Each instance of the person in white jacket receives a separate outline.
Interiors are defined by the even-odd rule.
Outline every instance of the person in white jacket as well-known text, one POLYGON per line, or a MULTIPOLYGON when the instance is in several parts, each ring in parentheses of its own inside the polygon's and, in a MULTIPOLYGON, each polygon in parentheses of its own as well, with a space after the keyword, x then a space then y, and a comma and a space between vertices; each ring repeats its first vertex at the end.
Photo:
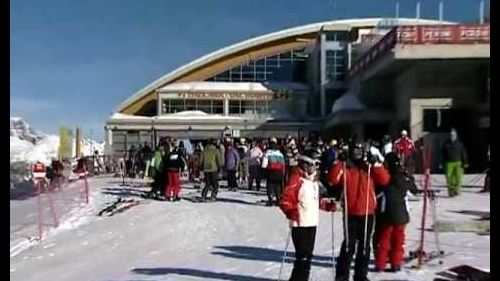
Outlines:
POLYGON ((309 277, 315 242, 316 231, 319 221, 319 210, 322 209, 326 211, 334 212, 336 208, 334 202, 328 198, 320 198, 328 192, 319 184, 318 177, 319 160, 320 154, 315 157, 315 152, 306 152, 299 156, 299 166, 300 176, 292 177, 288 183, 282 195, 280 202, 280 208, 289 220, 292 240, 295 248, 295 260, 293 269, 289 280, 298 281, 307 281, 309 277))
POLYGON ((256 187, 257 192, 260 190, 261 176, 261 169, 262 159, 264 154, 260 148, 255 140, 250 143, 251 144, 250 148, 247 153, 248 165, 249 174, 248 185, 248 189, 251 190, 253 189, 253 182, 255 179, 256 187))

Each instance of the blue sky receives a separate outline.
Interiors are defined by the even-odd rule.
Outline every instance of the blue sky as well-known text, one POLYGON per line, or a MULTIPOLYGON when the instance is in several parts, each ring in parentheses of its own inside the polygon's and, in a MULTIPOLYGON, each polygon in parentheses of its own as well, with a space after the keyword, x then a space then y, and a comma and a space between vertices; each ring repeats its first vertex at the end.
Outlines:
MULTIPOLYGON (((338 18, 394 16, 396 0, 172 0, 80 0, 76 1, 60 0, 10 0, 10 19, 10 87, 10 115, 23 117, 36 128, 47 133, 57 133, 60 125, 80 126, 86 135, 98 139, 102 139, 104 123, 119 103, 147 84, 174 69, 207 53, 248 38, 289 27, 338 18)), ((444 20, 457 21, 470 21, 478 18, 478 8, 480 0, 445 0, 444 20)), ((437 19, 438 15, 438 0, 421 0, 421 17, 437 19)), ((400 17, 415 17, 416 0, 400 0, 400 17)))

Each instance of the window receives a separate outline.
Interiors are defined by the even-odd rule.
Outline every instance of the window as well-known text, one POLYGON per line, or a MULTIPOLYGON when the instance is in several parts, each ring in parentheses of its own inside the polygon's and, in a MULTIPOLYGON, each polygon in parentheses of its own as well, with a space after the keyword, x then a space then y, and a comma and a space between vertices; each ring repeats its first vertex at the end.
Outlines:
POLYGON ((221 100, 213 100, 212 103, 212 113, 214 114, 218 114, 222 115, 223 113, 223 101, 221 100))
POLYGON ((232 115, 239 115, 241 113, 240 102, 239 100, 230 100, 229 103, 229 114, 232 115))
POLYGON ((295 69, 298 66, 292 62, 306 61, 306 57, 304 53, 304 49, 299 49, 297 50, 291 50, 256 60, 251 60, 240 65, 227 70, 205 80, 208 81, 219 81, 242 82, 260 82, 268 80, 271 81, 293 81, 295 69), (284 72, 288 72, 288 75, 283 75, 284 72), (274 76, 275 73, 279 73, 280 75, 274 76))
POLYGON ((241 101, 241 108, 242 114, 249 115, 251 115, 256 114, 255 101, 241 101))
POLYGON ((193 111, 196 110, 197 106, 197 101, 195 100, 185 100, 185 110, 189 111, 193 111))
POLYGON ((256 114, 265 114, 269 113, 269 102, 267 101, 256 101, 256 114))
POLYGON ((204 112, 210 114, 212 113, 212 101, 210 100, 198 100, 197 102, 198 108, 196 109, 204 112))

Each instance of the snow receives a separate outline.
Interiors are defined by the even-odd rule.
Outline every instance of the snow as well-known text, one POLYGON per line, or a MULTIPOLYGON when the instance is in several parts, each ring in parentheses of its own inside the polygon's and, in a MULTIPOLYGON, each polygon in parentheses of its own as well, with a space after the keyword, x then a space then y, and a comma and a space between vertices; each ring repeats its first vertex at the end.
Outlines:
MULTIPOLYGON (((92 194, 90 205, 84 207, 72 208, 62 220, 62 227, 49 233, 40 245, 35 245, 21 251, 11 257, 10 280, 115 280, 233 280, 264 281, 277 279, 288 230, 283 214, 275 207, 267 207, 254 203, 266 198, 264 189, 259 192, 244 191, 230 192, 221 188, 218 202, 202 204, 183 200, 179 202, 163 202, 143 199, 137 196, 141 180, 134 180, 131 186, 120 186, 122 179, 107 177, 90 179, 92 194), (112 217, 96 217, 97 211, 118 196, 140 199, 144 203, 112 217)), ((403 280, 414 281, 433 280, 436 272, 452 266, 466 263, 486 270, 490 269, 490 237, 471 233, 440 233, 441 247, 450 255, 444 258, 444 265, 431 264, 418 271, 406 269, 399 273, 369 273, 370 280, 403 280)), ((488 193, 477 193, 480 187, 464 188, 460 197, 448 198, 442 194, 438 198, 439 220, 473 221, 479 217, 462 211, 490 212, 490 198, 488 193)), ((310 280, 332 280, 331 243, 331 218, 329 213, 321 212, 317 234, 310 280)), ((411 221, 407 228, 406 251, 416 249, 419 235, 421 201, 410 201, 411 221)), ((35 205, 35 197, 22 201, 23 206, 11 204, 11 233, 13 222, 23 224, 22 218, 26 217, 27 204, 35 205), (12 216, 23 212, 17 222, 12 216)), ((342 235, 342 213, 335 213, 334 229, 335 255, 338 256, 342 235)), ((184 184, 182 197, 198 196, 200 192, 188 184, 184 184)), ((467 175, 464 179, 467 185, 479 186, 482 182, 478 175, 467 175)), ((426 249, 431 250, 435 247, 433 232, 426 232, 426 249)), ((288 279, 292 266, 292 258, 288 258, 281 278, 288 279)), ((433 181, 437 187, 443 180, 443 176, 434 176, 433 181)), ((289 245, 289 257, 293 256, 293 245, 289 245)))
POLYGON ((159 93, 166 92, 248 92, 271 92, 266 86, 261 83, 251 82, 185 82, 183 83, 177 83, 169 84, 159 89, 159 93))
POLYGON ((121 120, 126 119, 147 120, 152 120, 152 118, 151 117, 141 116, 132 115, 128 114, 118 113, 114 113, 111 117, 111 119, 121 120))
POLYGON ((182 111, 182 112, 167 114, 159 116, 156 116, 155 119, 162 120, 172 119, 175 120, 211 120, 215 119, 226 120, 242 120, 243 118, 239 116, 226 116, 215 114, 208 114, 204 112, 200 111, 182 111))
MULTIPOLYGON (((34 129, 20 117, 10 117, 11 122, 10 151, 10 158, 12 163, 18 161, 32 163, 39 161, 48 165, 53 158, 57 158, 60 141, 59 135, 49 135, 38 132, 34 129)), ((104 150, 104 142, 100 143, 84 138, 82 144, 81 152, 86 156, 93 155, 95 150, 98 150, 102 154, 104 150)))

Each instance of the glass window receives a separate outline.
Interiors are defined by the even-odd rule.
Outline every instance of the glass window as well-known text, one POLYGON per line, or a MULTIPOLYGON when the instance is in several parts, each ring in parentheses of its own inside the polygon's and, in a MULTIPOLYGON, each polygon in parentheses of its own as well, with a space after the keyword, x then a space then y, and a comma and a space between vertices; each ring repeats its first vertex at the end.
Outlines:
POLYGON ((306 57, 303 56, 304 49, 299 49, 297 50, 291 50, 278 54, 256 60, 251 60, 224 72, 218 74, 213 77, 206 79, 206 81, 243 82, 241 81, 250 82, 260 82, 268 80, 273 81, 295 81, 294 79, 297 65, 292 62, 297 61, 305 61, 306 57), (277 75, 274 76, 275 72, 277 75))
POLYGON ((191 111, 196 110, 197 106, 196 100, 185 100, 185 109, 189 111, 191 111))
POLYGON ((212 112, 212 101, 210 100, 197 100, 198 110, 202 111, 208 114, 211 114, 212 112))
POLYGON ((267 101, 256 101, 256 113, 259 114, 267 114, 269 111, 269 102, 267 101))
POLYGON ((240 102, 239 100, 230 100, 229 103, 229 114, 232 115, 239 115, 241 113, 240 102))
POLYGON ((213 100, 212 103, 212 113, 214 114, 218 114, 222 115, 223 113, 223 100, 213 100))
POLYGON ((241 101, 242 114, 249 115, 251 115, 256 114, 255 105, 255 101, 241 101))

